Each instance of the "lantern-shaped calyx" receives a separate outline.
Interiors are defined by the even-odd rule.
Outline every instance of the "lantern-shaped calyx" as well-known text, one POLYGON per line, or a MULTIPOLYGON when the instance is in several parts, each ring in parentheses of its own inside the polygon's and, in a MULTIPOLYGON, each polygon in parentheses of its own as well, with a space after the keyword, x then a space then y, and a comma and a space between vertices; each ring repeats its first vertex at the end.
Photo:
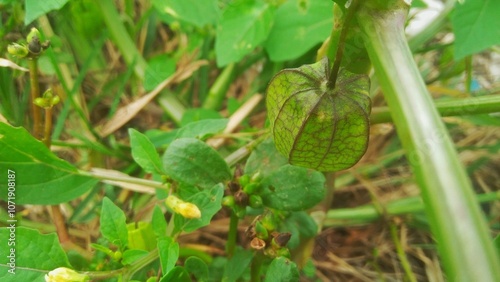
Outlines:
POLYGON ((311 65, 307 65, 294 69, 285 69, 278 73, 271 81, 267 90, 267 108, 276 147, 279 152, 288 157, 290 164, 306 167, 322 171, 336 171, 346 169, 356 164, 365 152, 367 147, 369 134, 369 117, 371 109, 371 101, 368 94, 369 90, 369 76, 350 73, 344 70, 340 70, 334 89, 329 86, 328 80, 330 76, 329 60, 326 58, 321 61, 311 65))

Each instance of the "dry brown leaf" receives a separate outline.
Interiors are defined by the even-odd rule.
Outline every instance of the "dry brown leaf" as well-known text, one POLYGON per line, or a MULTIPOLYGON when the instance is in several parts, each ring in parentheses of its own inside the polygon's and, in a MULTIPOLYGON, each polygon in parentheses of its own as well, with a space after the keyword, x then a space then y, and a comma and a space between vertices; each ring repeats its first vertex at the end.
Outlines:
POLYGON ((9 60, 2 58, 0 58, 0 67, 7 67, 18 70, 26 72, 30 71, 29 70, 25 68, 20 66, 9 60))

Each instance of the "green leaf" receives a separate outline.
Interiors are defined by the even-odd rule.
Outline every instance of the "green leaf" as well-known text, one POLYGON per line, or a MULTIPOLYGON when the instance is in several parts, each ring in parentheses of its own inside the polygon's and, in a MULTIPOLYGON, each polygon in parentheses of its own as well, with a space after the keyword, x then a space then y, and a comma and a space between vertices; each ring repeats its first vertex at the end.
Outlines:
POLYGON ((426 8, 428 7, 427 3, 426 3, 422 0, 412 0, 411 4, 411 8, 426 8))
POLYGON ((129 131, 131 150, 132 148, 132 156, 134 159, 146 172, 151 173, 165 174, 160 157, 156 149, 152 143, 149 138, 134 129, 130 128, 129 131))
POLYGON ((288 249, 294 249, 299 246, 300 242, 305 239, 312 238, 316 235, 318 231, 318 227, 314 220, 304 211, 298 212, 293 212, 281 223, 284 228, 280 228, 280 231, 286 231, 291 233, 292 235, 287 245, 288 249))
POLYGON ((196 281, 200 282, 204 282, 209 281, 209 276, 208 267, 206 263, 204 261, 197 257, 191 256, 186 260, 184 265, 187 271, 193 275, 196 279, 196 281))
POLYGON ((202 188, 211 188, 216 184, 230 179, 232 176, 227 164, 221 156, 212 148, 200 140, 192 138, 181 138, 172 142, 164 154, 163 159, 163 163, 166 173, 174 180, 202 188))
POLYGON ((189 282, 193 281, 189 278, 189 274, 184 267, 178 266, 177 266, 171 270, 167 275, 163 276, 160 282, 169 282, 173 281, 178 282, 189 282))
POLYGON ((200 209, 201 213, 201 218, 197 219, 187 219, 177 214, 174 219, 175 228, 173 229, 177 232, 181 231, 187 232, 191 232, 209 224, 212 218, 221 208, 221 203, 224 192, 224 185, 218 184, 210 189, 204 190, 194 195, 186 200, 186 201, 194 204, 200 209))
POLYGON ((500 17, 497 15, 500 10, 500 1, 496 0, 469 0, 462 3, 457 3, 456 7, 451 17, 451 21, 455 37, 455 59, 458 60, 472 54, 477 53, 496 44, 500 44, 500 17))
POLYGON ((156 236, 158 237, 162 237, 166 235, 166 231, 167 225, 163 212, 159 206, 155 204, 155 207, 153 211, 152 219, 151 223, 152 223, 153 230, 156 236))
MULTIPOLYGON (((80 175, 76 169, 67 162, 59 158, 47 149, 45 145, 33 137, 23 128, 19 127, 17 128, 0 122, 0 168, 4 171, 10 170, 14 172, 15 176, 16 192, 16 205, 27 204, 52 205, 67 202, 83 194, 92 188, 99 180, 86 176, 80 175)), ((7 201, 7 185, 0 185, 0 198, 7 201)))
POLYGON ((238 280, 237 279, 241 277, 244 272, 249 268, 253 257, 253 252, 246 250, 242 249, 238 249, 234 254, 227 264, 224 271, 224 277, 223 281, 233 282, 238 280))
POLYGON ((285 165, 262 180, 263 190, 261 194, 264 205, 271 208, 288 211, 298 211, 307 209, 312 207, 319 203, 325 196, 325 190, 324 185, 325 179, 322 173, 315 171, 289 165, 285 165))
POLYGON ((294 59, 302 55, 319 43, 323 42, 330 34, 333 24, 333 2, 329 1, 293 0, 289 0, 279 7, 276 12, 273 25, 267 41, 264 46, 272 61, 284 61, 294 59))
POLYGON ((100 229, 102 236, 115 245, 119 246, 123 250, 127 246, 128 242, 128 232, 126 224, 126 217, 123 211, 118 207, 108 198, 104 197, 102 204, 102 208, 100 218, 100 229))
POLYGON ((169 273, 175 266, 179 257, 179 244, 169 237, 159 237, 157 244, 159 252, 159 255, 163 273, 169 273))
POLYGON ((239 0, 233 2, 225 9, 223 13, 217 29, 215 48, 217 59, 217 65, 221 67, 233 62, 237 62, 250 52, 267 38, 272 26, 274 8, 263 0, 239 0))
POLYGON ((197 138, 203 140, 211 136, 216 133, 223 131, 226 127, 229 120, 227 119, 205 119, 198 121, 192 122, 182 127, 178 132, 176 138, 197 138))
POLYGON ((55 268, 62 267, 71 268, 66 255, 59 242, 56 233, 42 235, 36 230, 18 226, 11 228, 0 228, 0 255, 1 259, 0 268, 0 280, 5 282, 12 281, 44 281, 44 275, 55 268), (9 266, 10 260, 9 256, 12 256, 12 250, 14 250, 15 260, 15 271, 9 266), (14 230, 14 236, 15 240, 7 239, 12 237, 12 230, 14 230), (8 271, 14 271, 15 275, 8 271))
POLYGON ((156 129, 151 129, 145 132, 145 134, 154 146, 156 148, 162 147, 162 146, 170 144, 171 142, 175 140, 175 136, 176 136, 179 129, 177 128, 166 132, 162 130, 156 129))
POLYGON ((167 14, 181 21, 187 22, 201 28, 208 24, 212 24, 216 22, 219 16, 219 9, 216 0, 154 0, 153 3, 154 6, 160 14, 167 14))
POLYGON ((288 259, 283 257, 278 257, 273 260, 269 266, 266 275, 264 282, 288 282, 299 281, 299 272, 296 264, 288 259))
POLYGON ((321 62, 294 69, 285 69, 278 73, 271 81, 267 90, 267 108, 275 143, 278 151, 288 157, 289 162, 294 165, 306 167, 322 171, 336 171, 349 168, 358 162, 365 152, 368 144, 369 130, 370 99, 368 95, 369 87, 369 78, 365 75, 357 75, 341 70, 333 90, 329 85, 330 70, 328 59, 324 58, 321 62))
POLYGON ((207 109, 201 108, 194 108, 192 109, 187 109, 184 113, 181 120, 181 127, 183 127, 192 122, 194 122, 206 119, 221 119, 222 117, 220 113, 214 110, 207 109))
POLYGON ((127 240, 129 249, 139 249, 149 251, 153 250, 156 246, 155 237, 152 225, 148 222, 138 221, 140 222, 134 222, 126 225, 127 227, 127 232, 128 238, 127 240))
POLYGON ((29 25, 33 21, 39 17, 53 10, 58 10, 62 8, 69 0, 47 0, 43 1, 35 0, 25 0, 25 19, 24 21, 25 25, 29 25))
POLYGON ((144 250, 134 249, 130 249, 123 252, 121 263, 125 265, 130 264, 144 256, 148 254, 148 251, 144 250))
POLYGON ((145 73, 144 80, 144 89, 147 91, 151 91, 156 87, 162 82, 174 73, 176 68, 176 63, 174 59, 170 58, 170 56, 164 54, 152 58, 148 61, 148 65, 145 73))
POLYGON ((277 151, 273 140, 270 138, 264 141, 260 144, 253 150, 246 163, 244 173, 251 176, 258 172, 261 174, 262 178, 264 178, 279 168, 287 163, 287 159, 281 154, 277 151))

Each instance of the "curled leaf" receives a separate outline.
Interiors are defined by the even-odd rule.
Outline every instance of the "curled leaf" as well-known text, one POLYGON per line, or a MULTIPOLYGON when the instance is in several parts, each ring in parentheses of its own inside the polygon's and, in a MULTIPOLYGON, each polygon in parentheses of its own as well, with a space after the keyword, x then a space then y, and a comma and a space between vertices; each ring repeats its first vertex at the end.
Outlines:
POLYGON ((356 164, 365 152, 367 147, 369 134, 369 118, 371 102, 368 95, 369 87, 369 78, 365 75, 361 75, 350 73, 342 69, 339 74, 333 90, 328 83, 330 72, 328 58, 321 61, 311 65, 305 65, 299 68, 282 70, 271 81, 267 90, 267 107, 273 135, 277 150, 282 154, 288 157, 290 164, 306 167, 322 171, 336 171, 348 168, 356 164))

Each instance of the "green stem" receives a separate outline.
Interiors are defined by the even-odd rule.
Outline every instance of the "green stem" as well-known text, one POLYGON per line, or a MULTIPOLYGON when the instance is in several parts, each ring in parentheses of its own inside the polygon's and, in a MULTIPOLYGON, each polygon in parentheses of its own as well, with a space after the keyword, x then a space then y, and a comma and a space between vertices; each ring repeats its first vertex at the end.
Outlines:
POLYGON ((417 280, 413 272, 412 271, 411 266, 408 260, 405 252, 402 246, 399 238, 397 232, 397 228, 396 224, 392 223, 391 222, 389 227, 391 236, 395 245, 396 251, 400 260, 402 266, 405 272, 407 278, 408 279, 404 281, 417 282, 417 280))
POLYGON ((425 43, 434 38, 437 33, 442 30, 443 26, 445 26, 448 22, 448 17, 451 12, 456 4, 457 0, 447 0, 444 8, 442 12, 429 24, 420 32, 414 36, 410 38, 408 42, 409 46, 412 51, 420 50, 425 43))
POLYGON ((103 175, 85 171, 80 171, 79 174, 102 180, 118 181, 145 186, 158 189, 169 189, 163 183, 155 181, 138 178, 127 176, 103 175))
POLYGON ((38 139, 42 138, 43 129, 41 109, 40 107, 34 104, 35 99, 40 98, 40 92, 38 76, 38 58, 33 58, 28 60, 30 79, 31 98, 31 102, 33 118, 33 136, 38 139))
POLYGON ((130 37, 120 17, 112 0, 101 0, 96 2, 102 12, 102 16, 111 34, 111 36, 122 54, 125 61, 129 66, 134 68, 135 73, 139 78, 143 79, 147 68, 147 63, 137 49, 135 44, 130 37))
POLYGON ((230 220, 227 243, 226 244, 226 251, 229 258, 233 256, 236 246, 237 237, 238 233, 237 227, 238 227, 239 218, 238 217, 234 211, 231 211, 230 220))
MULTIPOLYGON (((484 95, 486 96, 473 97, 461 99, 439 100, 434 102, 436 108, 441 116, 456 116, 480 114, 485 114, 499 112, 500 110, 500 95, 484 95)), ((391 111, 389 107, 377 107, 372 109, 372 112, 370 118, 370 123, 373 124, 389 122, 392 122, 391 111)))
POLYGON ((101 280, 109 278, 118 277, 119 275, 123 275, 123 280, 128 281, 136 272, 155 260, 159 257, 158 251, 159 250, 155 249, 131 264, 131 265, 119 269, 108 271, 97 271, 81 272, 84 274, 88 275, 91 279, 93 281, 97 280, 101 280))
POLYGON ((235 63, 230 63, 232 64, 227 65, 224 69, 219 75, 214 83, 210 89, 208 95, 203 103, 203 108, 207 109, 218 110, 221 106, 223 102, 226 95, 228 89, 231 84, 235 70, 235 63))
POLYGON ((51 143, 52 122, 52 107, 47 107, 49 108, 45 108, 45 118, 44 135, 43 140, 46 147, 50 149, 51 143))
POLYGON ((328 81, 328 85, 329 89, 334 89, 335 87, 338 74, 341 64, 341 60, 342 60, 345 43, 349 27, 352 21, 356 10, 358 6, 359 2, 358 0, 353 0, 347 12, 347 14, 343 23, 338 45, 335 57, 335 60, 331 69, 328 81))
POLYGON ((466 80, 465 82, 466 92, 470 93, 472 89, 472 56, 468 56, 464 59, 465 61, 465 70, 466 80))
MULTIPOLYGON (((325 227, 340 227, 366 225, 379 220, 384 215, 388 217, 403 216, 413 214, 423 213, 425 209, 424 205, 420 197, 409 197, 387 203, 381 203, 385 214, 380 214, 380 210, 373 204, 365 205, 355 208, 333 209, 328 211, 324 224, 325 227)), ((481 204, 493 202, 500 200, 500 192, 491 192, 482 194, 476 195, 476 201, 481 204)))
POLYGON ((490 237, 485 220, 475 199, 473 190, 465 170, 459 160, 453 144, 427 90, 424 82, 414 61, 404 34, 404 27, 408 8, 404 1, 393 0, 385 3, 387 9, 370 6, 383 2, 377 1, 364 2, 358 15, 358 19, 365 38, 366 47, 390 109, 400 138, 405 149, 421 192, 430 224, 447 274, 450 281, 500 281, 500 263, 490 237))
POLYGON ((154 249, 154 250, 139 259, 133 263, 129 267, 124 275, 124 281, 129 281, 132 276, 139 270, 143 268, 147 265, 158 259, 159 256, 158 249, 154 249))
POLYGON ((251 265, 251 270, 250 268, 251 274, 251 282, 260 282, 261 280, 261 273, 260 275, 262 265, 265 257, 263 253, 259 251, 257 251, 254 256, 251 265))

